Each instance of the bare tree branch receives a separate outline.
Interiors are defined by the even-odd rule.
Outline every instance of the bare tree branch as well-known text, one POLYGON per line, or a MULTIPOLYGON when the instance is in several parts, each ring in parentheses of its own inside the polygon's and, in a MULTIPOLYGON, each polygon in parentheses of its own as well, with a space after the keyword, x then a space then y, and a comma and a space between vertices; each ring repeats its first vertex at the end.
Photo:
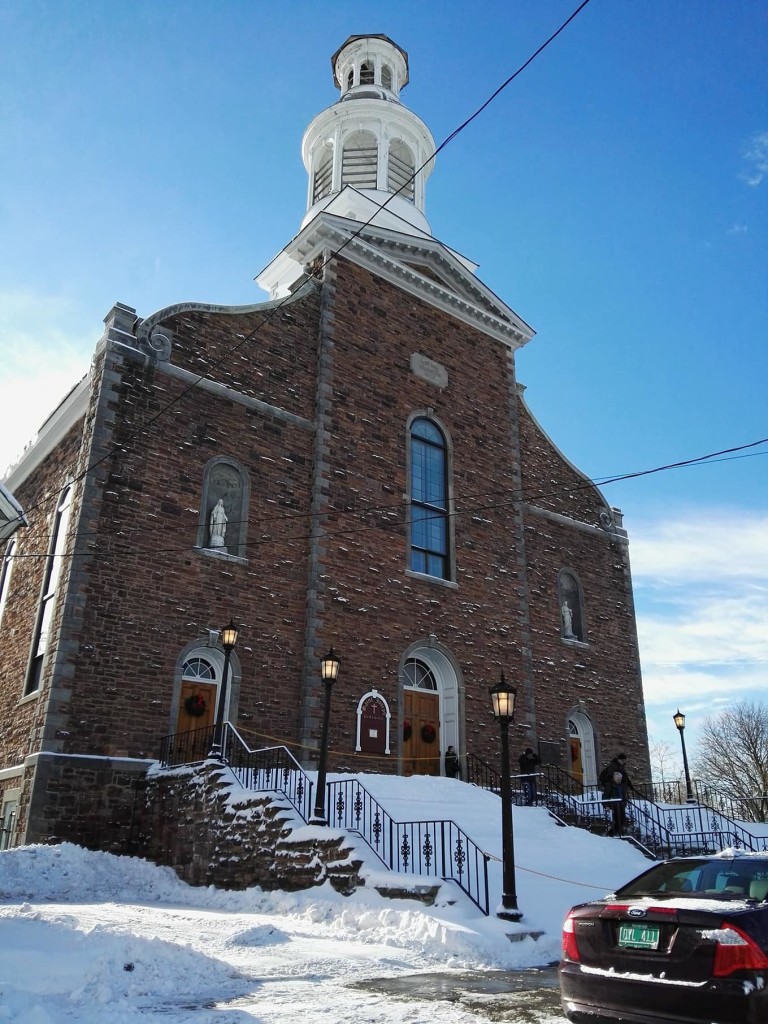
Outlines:
POLYGON ((744 700, 714 716, 708 717, 701 728, 692 761, 695 776, 700 780, 747 803, 755 808, 755 814, 748 820, 765 820, 764 798, 768 795, 768 707, 757 702, 744 700))

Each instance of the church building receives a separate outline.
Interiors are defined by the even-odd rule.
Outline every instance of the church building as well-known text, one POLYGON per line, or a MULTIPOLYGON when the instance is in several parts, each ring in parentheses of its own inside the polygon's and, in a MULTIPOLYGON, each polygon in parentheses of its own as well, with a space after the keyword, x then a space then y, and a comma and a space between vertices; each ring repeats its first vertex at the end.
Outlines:
POLYGON ((502 676, 517 689, 511 763, 527 745, 579 784, 594 785, 601 763, 623 748, 638 780, 648 776, 648 750, 627 538, 621 515, 551 441, 529 407, 516 376, 515 353, 535 335, 529 324, 479 280, 476 265, 435 238, 425 213, 435 145, 430 130, 400 99, 409 78, 408 54, 385 35, 351 36, 331 58, 338 99, 316 116, 303 135, 302 155, 308 176, 307 208, 298 232, 256 279, 270 298, 244 307, 182 302, 151 313, 118 303, 110 310, 88 374, 54 410, 5 480, 29 522, 9 539, 0 566, 0 832, 2 846, 67 840, 98 849, 128 849, 135 794, 166 737, 211 725, 221 697, 225 717, 251 748, 285 745, 306 769, 316 767, 325 705, 319 662, 331 647, 340 661, 328 728, 328 770, 442 774, 445 750, 454 746, 464 767, 499 764, 499 735, 488 691, 502 676), (231 620, 239 627, 236 647, 224 650, 221 631, 231 620))

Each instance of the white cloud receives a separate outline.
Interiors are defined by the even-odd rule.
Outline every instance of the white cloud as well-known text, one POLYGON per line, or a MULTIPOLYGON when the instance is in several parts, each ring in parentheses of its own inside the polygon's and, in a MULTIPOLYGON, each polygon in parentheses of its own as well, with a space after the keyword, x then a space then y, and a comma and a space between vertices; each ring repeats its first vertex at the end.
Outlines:
POLYGON ((727 235, 738 235, 747 233, 748 229, 748 226, 744 224, 733 224, 727 231, 727 235))
POLYGON ((758 131, 752 135, 743 153, 746 166, 740 177, 749 185, 755 187, 761 184, 768 174, 768 131, 758 131))
POLYGON ((671 717, 678 706, 687 714, 686 735, 695 746, 697 728, 706 717, 742 699, 764 700, 768 671, 768 516, 748 510, 702 509, 664 522, 640 524, 633 532, 631 547, 641 658, 649 731, 653 738, 679 744, 671 717))
POLYGON ((743 511, 713 510, 694 511, 682 518, 650 524, 639 524, 630 537, 634 584, 666 588, 671 584, 692 584, 696 581, 712 581, 719 588, 723 581, 767 580, 768 576, 768 515, 743 511))

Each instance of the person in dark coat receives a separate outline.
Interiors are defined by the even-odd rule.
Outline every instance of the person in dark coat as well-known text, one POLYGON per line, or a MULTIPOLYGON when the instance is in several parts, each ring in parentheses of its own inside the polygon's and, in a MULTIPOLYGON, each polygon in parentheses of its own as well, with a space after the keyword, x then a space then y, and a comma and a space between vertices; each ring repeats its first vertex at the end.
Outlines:
POLYGON ((525 806, 531 806, 537 803, 537 774, 536 769, 541 763, 540 758, 530 746, 525 748, 519 759, 519 763, 523 790, 524 802, 525 806))
POLYGON ((447 777, 454 778, 460 777, 460 762, 459 757, 452 745, 448 745, 444 757, 444 761, 445 773, 447 777))
POLYGON ((607 834, 613 836, 622 836, 626 826, 626 805, 629 798, 629 791, 635 791, 625 767, 627 758, 625 753, 619 753, 604 767, 600 774, 599 779, 602 785, 602 796, 612 814, 612 822, 607 834))

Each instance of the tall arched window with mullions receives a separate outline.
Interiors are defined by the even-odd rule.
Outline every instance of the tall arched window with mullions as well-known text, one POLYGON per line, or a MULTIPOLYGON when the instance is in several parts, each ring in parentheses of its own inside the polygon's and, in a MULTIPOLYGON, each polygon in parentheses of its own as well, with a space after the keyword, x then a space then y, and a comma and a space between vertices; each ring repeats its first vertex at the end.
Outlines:
POLYGON ((71 509, 71 502, 73 490, 70 484, 61 493, 53 519, 48 552, 44 564, 43 579, 24 693, 28 695, 40 689, 44 661, 51 637, 59 579, 62 571, 71 509))
POLYGON ((448 445, 446 435, 430 418, 418 417, 411 422, 410 430, 410 567, 412 571, 443 579, 451 579, 451 553, 450 549, 448 445))

